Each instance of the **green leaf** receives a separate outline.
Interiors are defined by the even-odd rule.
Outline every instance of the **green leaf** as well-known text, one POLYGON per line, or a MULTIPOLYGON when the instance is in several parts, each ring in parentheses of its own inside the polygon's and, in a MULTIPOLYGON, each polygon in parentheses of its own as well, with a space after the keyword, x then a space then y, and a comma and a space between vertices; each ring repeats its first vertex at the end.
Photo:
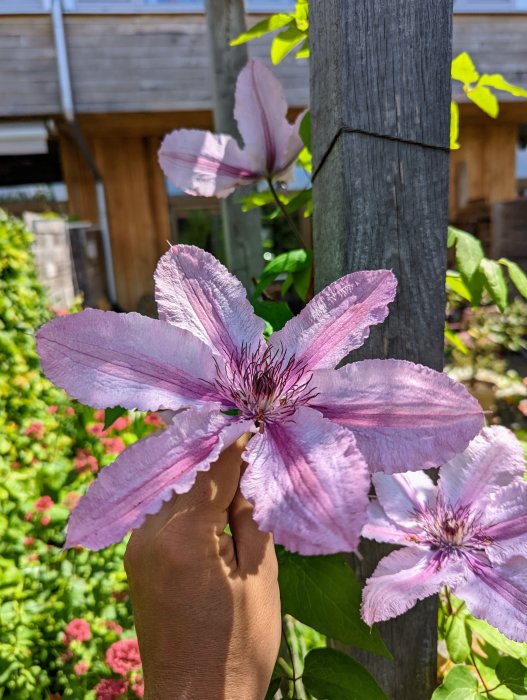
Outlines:
POLYGON ((308 14, 308 0, 297 0, 295 7, 295 21, 298 28, 302 31, 307 31, 309 27, 308 14))
POLYGON ((282 548, 277 548, 279 567, 279 580, 283 613, 289 613, 301 622, 314 628, 323 634, 348 644, 366 649, 390 658, 391 657, 376 627, 370 629, 360 618, 361 587, 354 573, 341 555, 304 557, 286 551, 282 548))
POLYGON ((108 429, 118 418, 127 413, 127 409, 117 406, 118 407, 109 408, 105 410, 104 430, 108 429))
MULTIPOLYGON (((240 198, 235 202, 241 204, 243 213, 249 211, 255 208, 259 208, 266 205, 274 202, 274 197, 270 191, 266 191, 262 192, 255 192, 240 198)), ((284 199, 283 194, 281 199, 284 199)))
POLYGON ((306 657, 302 679, 305 689, 320 700, 387 700, 387 697, 367 670, 351 657, 339 651, 328 648, 310 650, 306 657))
POLYGON ((485 286, 492 299, 498 306, 502 312, 507 308, 508 300, 508 288, 502 268, 496 261, 485 258, 480 262, 480 269, 485 277, 485 286))
POLYGON ((503 91, 507 92, 515 96, 527 98, 527 90, 521 87, 512 84, 505 80, 501 74, 483 74, 478 81, 478 86, 488 86, 503 91))
POLYGON ((296 59, 305 59, 310 57, 309 42, 307 38, 296 54, 296 59))
POLYGON ((470 631, 466 626, 463 618, 459 616, 455 615, 448 618, 445 631, 445 640, 450 657, 454 663, 460 663, 465 661, 470 654, 471 650, 471 635, 470 631))
POLYGON ((472 60, 467 52, 463 52, 453 59, 451 67, 451 74, 452 78, 461 82, 465 85, 477 82, 479 75, 472 60))
POLYGON ((455 244, 456 248, 456 264, 459 271, 462 274, 466 281, 470 281, 479 268, 480 263, 484 256, 483 248, 479 240, 472 235, 455 227, 449 226, 448 246, 450 247, 455 244))
POLYGON ((451 104, 450 136, 450 150, 456 150, 460 148, 459 140, 459 107, 456 102, 452 101, 451 104))
POLYGON ((312 252, 301 249, 297 249, 281 254, 267 264, 263 271, 254 293, 254 298, 257 298, 265 288, 274 281, 279 275, 298 272, 311 266, 312 252))
POLYGON ((274 696, 280 687, 281 679, 280 677, 276 678, 272 678, 268 689, 266 694, 264 700, 273 700, 274 696))
POLYGON ((511 641, 497 630, 485 621, 476 619, 470 616, 465 619, 472 630, 487 642, 497 649, 504 653, 517 659, 523 659, 527 660, 527 644, 511 641))
POLYGON ((445 678, 441 686, 434 691, 431 700, 479 700, 483 698, 478 691, 478 682, 466 666, 455 666, 448 674, 445 678))
POLYGON ((282 301, 255 300, 253 306, 256 314, 268 322, 274 331, 280 330, 285 324, 289 320, 293 317, 293 314, 287 303, 282 301))
POLYGON ((527 298, 527 276, 521 268, 521 267, 514 262, 504 258, 500 258, 497 262, 507 267, 510 278, 520 294, 526 298, 527 298))
POLYGON ((299 135, 307 149, 311 150, 311 112, 307 111, 301 121, 299 129, 299 135))
POLYGON ((456 333, 449 329, 445 323, 445 329, 444 334, 446 339, 457 349, 465 355, 469 354, 469 350, 463 342, 456 333))
POLYGON ((495 671, 499 681, 516 694, 527 694, 527 668, 517 659, 507 657, 501 659, 496 666, 495 671))
POLYGON ((312 274, 312 270, 311 266, 303 269, 293 274, 293 286, 300 299, 305 302, 307 298, 311 284, 312 274))
POLYGON ((472 303, 472 297, 470 291, 464 282, 459 273, 452 271, 447 271, 446 279, 446 283, 447 287, 460 296, 466 300, 472 303))
POLYGON ((231 47, 232 46, 240 45, 265 34, 281 28, 294 21, 294 14, 277 13, 257 23, 246 32, 241 34, 230 42, 231 47))
POLYGON ((298 44, 304 41, 306 37, 306 33, 300 30, 295 26, 291 26, 284 31, 279 33, 273 40, 271 47, 271 59, 273 64, 276 65, 282 61, 298 44))
POLYGON ((480 109, 493 118, 497 118, 499 111, 499 104, 496 97, 489 88, 477 85, 477 86, 466 91, 467 97, 477 105, 480 109))

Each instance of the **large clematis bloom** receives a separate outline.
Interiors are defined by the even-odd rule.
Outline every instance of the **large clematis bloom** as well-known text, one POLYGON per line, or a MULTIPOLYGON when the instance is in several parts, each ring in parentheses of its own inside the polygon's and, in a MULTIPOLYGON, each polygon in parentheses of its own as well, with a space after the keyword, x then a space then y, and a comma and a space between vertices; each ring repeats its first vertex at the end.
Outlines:
POLYGON ((436 593, 445 585, 464 601, 472 614, 487 621, 513 640, 527 642, 527 484, 523 478, 526 466, 522 447, 511 431, 501 427, 490 427, 482 430, 465 451, 441 468, 437 488, 424 472, 389 475, 376 474, 374 479, 378 500, 370 505, 368 522, 362 535, 379 541, 405 545, 381 561, 364 589, 362 612, 364 620, 369 624, 397 616, 414 606, 417 601, 436 593))
POLYGON ((254 433, 243 456, 248 465, 241 482, 242 493, 255 505, 254 518, 262 530, 272 531, 277 542, 304 554, 320 554, 355 549, 365 521, 369 483, 367 464, 392 471, 438 464, 463 449, 482 426, 482 410, 464 388, 443 374, 401 360, 363 361, 335 370, 335 365, 368 337, 370 327, 383 321, 397 289, 394 274, 385 270, 351 273, 326 288, 266 343, 263 338, 264 322, 254 314, 243 287, 212 255, 192 246, 176 245, 160 259, 156 273, 156 297, 161 321, 137 315, 90 310, 48 322, 37 333, 37 346, 47 376, 77 399, 98 409, 118 405, 128 409, 178 411, 165 431, 132 445, 99 475, 71 515, 66 545, 82 544, 97 550, 122 538, 129 529, 139 526, 147 513, 155 513, 172 494, 189 491, 199 471, 207 470, 223 449, 247 431, 254 433))
POLYGON ((303 146, 299 133, 301 114, 293 125, 287 121, 287 106, 281 84, 264 64, 252 58, 238 76, 235 97, 235 117, 245 146, 242 150, 232 136, 200 130, 181 129, 173 131, 163 140, 159 153, 159 162, 168 179, 179 188, 191 195, 226 197, 238 187, 266 179, 291 179, 293 166, 303 146))

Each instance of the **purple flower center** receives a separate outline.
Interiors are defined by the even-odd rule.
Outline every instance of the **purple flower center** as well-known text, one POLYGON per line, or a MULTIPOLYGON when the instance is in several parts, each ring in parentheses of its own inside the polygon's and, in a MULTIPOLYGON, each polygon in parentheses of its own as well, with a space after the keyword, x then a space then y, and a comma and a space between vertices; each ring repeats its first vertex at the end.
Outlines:
POLYGON ((419 543, 426 544, 433 550, 437 551, 440 556, 448 556, 453 555, 466 556, 472 553, 481 552, 491 543, 491 539, 485 532, 481 524, 481 514, 477 512, 472 512, 469 506, 452 506, 439 499, 434 509, 419 512, 417 516, 421 523, 423 534, 415 538, 419 543))
POLYGON ((265 344, 260 344, 257 350, 253 352, 245 345, 231 354, 229 361, 225 366, 221 366, 216 362, 217 371, 216 386, 228 409, 237 409, 244 418, 254 419, 257 425, 275 422, 292 416, 300 405, 305 405, 317 395, 315 390, 309 386, 313 375, 305 370, 305 366, 297 362, 294 356, 286 359, 287 352, 283 349, 273 349, 265 344))

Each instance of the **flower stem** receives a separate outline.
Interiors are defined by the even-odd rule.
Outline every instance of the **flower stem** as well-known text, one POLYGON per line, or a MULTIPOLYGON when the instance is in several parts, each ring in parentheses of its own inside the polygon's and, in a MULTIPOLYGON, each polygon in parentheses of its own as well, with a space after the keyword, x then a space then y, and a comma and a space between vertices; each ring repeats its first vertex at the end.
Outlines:
POLYGON ((477 673, 480 679, 484 689, 485 694, 488 696, 489 690, 488 686, 487 686, 483 677, 481 674, 474 657, 474 655, 471 651, 470 656, 470 658, 477 673))
POLYGON ((268 178, 267 181, 270 191, 275 201, 275 202, 285 218, 289 226, 293 233, 296 237, 302 248, 306 248, 301 238, 299 230, 293 219, 287 209, 285 205, 281 200, 272 182, 271 178, 268 178))

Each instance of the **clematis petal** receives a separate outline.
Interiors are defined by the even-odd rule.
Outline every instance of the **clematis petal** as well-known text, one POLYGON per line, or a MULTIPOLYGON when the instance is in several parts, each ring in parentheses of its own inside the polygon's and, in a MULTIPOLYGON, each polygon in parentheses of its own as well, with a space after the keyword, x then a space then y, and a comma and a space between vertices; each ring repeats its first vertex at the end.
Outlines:
POLYGON ((527 567, 527 560, 522 557, 514 557, 500 566, 481 566, 476 570, 471 572, 465 582, 453 587, 455 594, 465 602, 469 610, 474 616, 485 620, 513 641, 527 642, 527 579, 525 574, 527 567))
POLYGON ((329 419, 353 430, 360 450, 364 455, 372 471, 397 472, 438 466, 462 451, 483 425, 483 412, 478 403, 463 386, 443 374, 417 364, 400 360, 366 360, 347 365, 334 372, 324 371, 315 373, 313 384, 320 393, 310 404, 319 410, 329 419))
POLYGON ((434 508, 436 504, 436 488, 430 478, 422 471, 416 471, 389 475, 381 473, 374 474, 372 479, 380 505, 388 516, 400 525, 411 528, 416 524, 418 514, 434 508))
POLYGON ((412 547, 406 547, 390 554, 381 560, 373 574, 367 581, 363 593, 361 614, 364 621, 369 625, 396 617, 411 609, 417 602, 437 593, 445 585, 452 587, 463 580, 467 574, 460 560, 443 562, 442 567, 435 557, 435 553, 412 547))
POLYGON ((256 170, 263 172, 268 176, 279 174, 283 170, 295 159, 303 146, 298 134, 299 123, 290 124, 287 119, 287 105, 281 84, 272 73, 261 61, 250 59, 245 67, 239 74, 236 87, 234 115, 237 121, 239 131, 244 141, 245 151, 250 158, 256 170), (293 156, 295 145, 298 150, 293 156))
POLYGON ((307 555, 324 554, 355 550, 365 521, 368 502, 369 479, 367 467, 350 432, 327 421, 317 412, 301 406, 292 420, 267 426, 250 441, 244 456, 249 465, 241 481, 242 494, 255 505, 253 516, 261 530, 272 532, 275 541, 293 551, 307 555))
POLYGON ((66 546, 71 547, 79 544, 97 550, 121 540, 128 531, 141 525, 146 514, 155 514, 174 493, 185 493, 190 490, 199 471, 206 471, 223 450, 251 428, 251 422, 236 422, 220 413, 217 405, 190 409, 176 416, 169 427, 130 446, 110 465, 102 470, 70 516, 66 546))
POLYGON ((511 484, 498 488, 489 498, 485 499, 484 506, 482 510, 482 523, 486 534, 491 540, 491 544, 486 547, 487 554, 493 563, 500 563, 517 555, 527 557, 527 483, 522 480, 515 480, 511 484))
POLYGON ((313 298, 299 314, 287 322, 283 329, 272 335, 269 341, 270 345, 276 348, 284 348, 289 356, 295 355, 297 361, 305 365, 307 370, 333 368, 349 352, 361 346, 370 333, 370 326, 381 323, 388 314, 388 305, 395 297, 397 281, 393 273, 387 270, 350 273, 331 284, 313 298))
POLYGON ((242 284, 220 263, 210 253, 193 246, 175 245, 159 261, 155 274, 156 296, 160 318, 169 323, 189 331, 228 361, 234 351, 239 350, 244 343, 253 353, 262 340, 265 323, 255 315, 242 284))
POLYGON ((414 523, 410 529, 389 518, 377 500, 373 500, 368 507, 367 522, 362 531, 362 537, 375 540, 378 542, 385 542, 409 546, 413 543, 412 539, 415 535, 416 528, 414 523))
POLYGON ((155 410, 162 408, 176 410, 184 406, 219 400, 212 384, 216 375, 213 357, 208 347, 189 332, 135 313, 122 314, 91 309, 79 313, 57 318, 44 325, 37 333, 37 347, 44 371, 51 380, 81 402, 96 408, 104 408, 118 405, 128 409, 155 410))
POLYGON ((287 181, 291 179, 294 175, 293 169, 297 159, 304 146, 303 142, 300 136, 300 125, 306 113, 304 110, 297 117, 294 124, 290 125, 290 137, 281 161, 278 166, 279 170, 280 179, 287 181))
POLYGON ((235 139, 230 136, 222 134, 214 134, 209 131, 181 129, 172 132, 164 138, 159 151, 159 163, 167 178, 177 187, 191 195, 225 197, 234 191, 237 187, 258 181, 264 175, 254 171, 252 162, 246 153, 240 149, 235 139))
POLYGON ((467 505, 489 496, 496 490, 516 480, 521 480, 525 469, 525 460, 522 446, 511 431, 499 426, 485 427, 470 443, 467 449, 441 468, 439 487, 448 502, 467 505))

